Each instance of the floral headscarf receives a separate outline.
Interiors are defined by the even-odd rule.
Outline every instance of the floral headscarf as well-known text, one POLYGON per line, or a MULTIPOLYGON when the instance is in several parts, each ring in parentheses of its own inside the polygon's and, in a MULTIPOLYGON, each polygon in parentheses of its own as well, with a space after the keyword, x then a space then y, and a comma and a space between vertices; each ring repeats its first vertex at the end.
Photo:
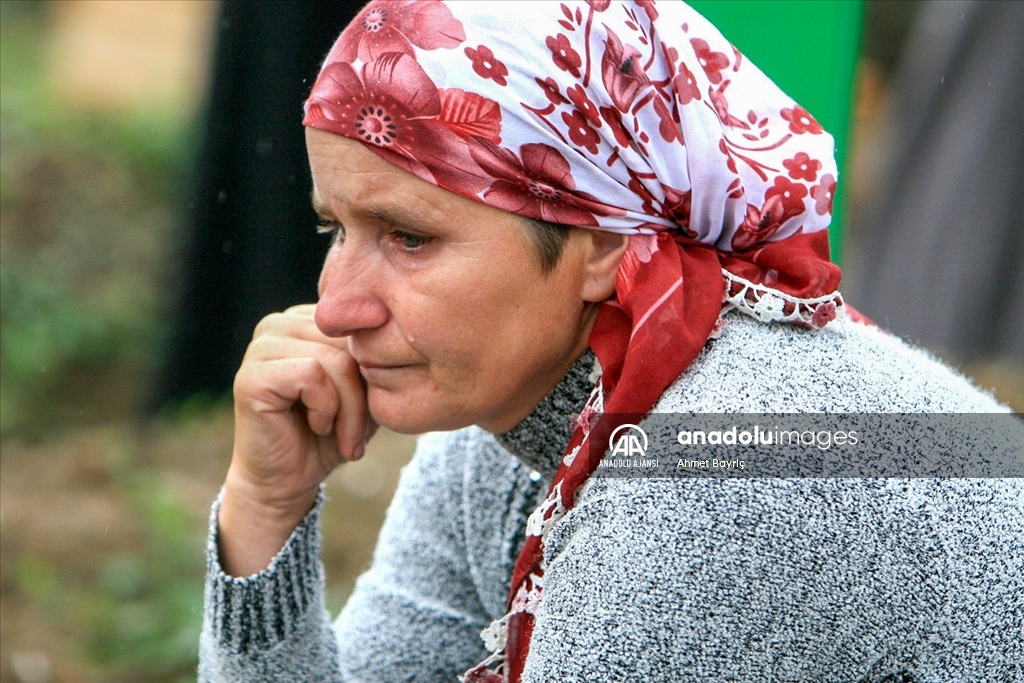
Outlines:
POLYGON ((386 160, 428 182, 489 205, 537 220, 631 234, 616 280, 614 297, 603 303, 589 341, 604 371, 577 424, 545 503, 530 517, 526 545, 515 566, 508 613, 483 633, 494 655, 466 674, 465 681, 519 681, 543 590, 543 543, 550 529, 574 503, 574 493, 596 468, 597 457, 577 457, 592 432, 608 433, 622 414, 645 414, 701 351, 725 310, 736 308, 759 319, 822 327, 837 315, 839 269, 829 262, 827 236, 837 175, 831 138, 808 112, 785 95, 706 20, 682 2, 575 0, 540 2, 373 1, 361 11, 332 47, 306 104, 305 125, 355 139, 386 160))

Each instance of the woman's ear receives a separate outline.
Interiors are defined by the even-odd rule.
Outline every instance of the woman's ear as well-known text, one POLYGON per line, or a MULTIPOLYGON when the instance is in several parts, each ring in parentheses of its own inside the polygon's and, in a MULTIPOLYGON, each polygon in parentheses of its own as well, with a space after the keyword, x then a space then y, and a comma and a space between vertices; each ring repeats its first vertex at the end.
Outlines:
POLYGON ((597 303, 606 300, 614 294, 616 275, 622 259, 628 247, 629 235, 590 229, 581 229, 585 235, 583 239, 586 258, 584 262, 585 276, 582 292, 582 299, 587 302, 597 303))

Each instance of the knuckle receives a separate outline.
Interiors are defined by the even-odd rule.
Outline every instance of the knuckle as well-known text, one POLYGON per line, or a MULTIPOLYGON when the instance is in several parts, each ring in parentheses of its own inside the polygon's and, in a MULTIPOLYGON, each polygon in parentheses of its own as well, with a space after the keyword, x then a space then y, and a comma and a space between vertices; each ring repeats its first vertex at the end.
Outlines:
POLYGON ((308 384, 320 385, 328 381, 327 374, 321 362, 315 358, 307 357, 296 359, 296 373, 308 384))
POLYGON ((248 366, 243 365, 235 375, 232 387, 233 394, 236 398, 246 396, 252 393, 256 383, 248 366))
POLYGON ((324 371, 320 362, 314 358, 307 357, 299 360, 299 363, 304 373, 311 377, 318 379, 324 377, 324 371))
POLYGON ((281 320, 284 314, 280 313, 272 313, 261 319, 254 328, 253 338, 254 340, 272 333, 279 328, 281 320))
POLYGON ((304 318, 313 316, 311 315, 315 309, 315 304, 308 304, 300 304, 289 307, 284 312, 284 314, 294 316, 298 315, 304 318))
POLYGON ((274 347, 270 337, 265 335, 255 337, 249 344, 247 348, 240 368, 240 372, 245 369, 254 364, 266 360, 271 354, 274 347))

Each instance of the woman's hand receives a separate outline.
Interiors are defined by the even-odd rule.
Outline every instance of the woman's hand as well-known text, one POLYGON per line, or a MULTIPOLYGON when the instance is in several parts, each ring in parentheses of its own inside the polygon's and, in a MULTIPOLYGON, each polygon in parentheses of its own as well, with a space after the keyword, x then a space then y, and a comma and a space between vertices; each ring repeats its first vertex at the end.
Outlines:
POLYGON ((340 462, 361 458, 367 440, 376 428, 368 412, 365 388, 357 365, 347 351, 347 339, 325 337, 313 322, 314 305, 301 305, 267 317, 258 324, 234 382, 235 442, 218 519, 221 564, 228 575, 245 576, 264 570, 312 506, 320 484, 340 462))

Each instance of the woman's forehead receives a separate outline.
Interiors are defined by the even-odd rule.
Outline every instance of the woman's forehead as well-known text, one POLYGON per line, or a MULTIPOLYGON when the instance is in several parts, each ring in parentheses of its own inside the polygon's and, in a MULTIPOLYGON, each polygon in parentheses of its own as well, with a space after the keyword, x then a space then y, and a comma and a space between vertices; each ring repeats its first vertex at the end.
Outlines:
POLYGON ((385 160, 364 147, 362 143, 327 132, 307 128, 307 144, 313 176, 312 205, 321 216, 339 218, 336 213, 343 213, 350 218, 367 218, 400 225, 450 221, 469 211, 483 211, 503 215, 507 213, 456 194, 425 181, 385 160))

